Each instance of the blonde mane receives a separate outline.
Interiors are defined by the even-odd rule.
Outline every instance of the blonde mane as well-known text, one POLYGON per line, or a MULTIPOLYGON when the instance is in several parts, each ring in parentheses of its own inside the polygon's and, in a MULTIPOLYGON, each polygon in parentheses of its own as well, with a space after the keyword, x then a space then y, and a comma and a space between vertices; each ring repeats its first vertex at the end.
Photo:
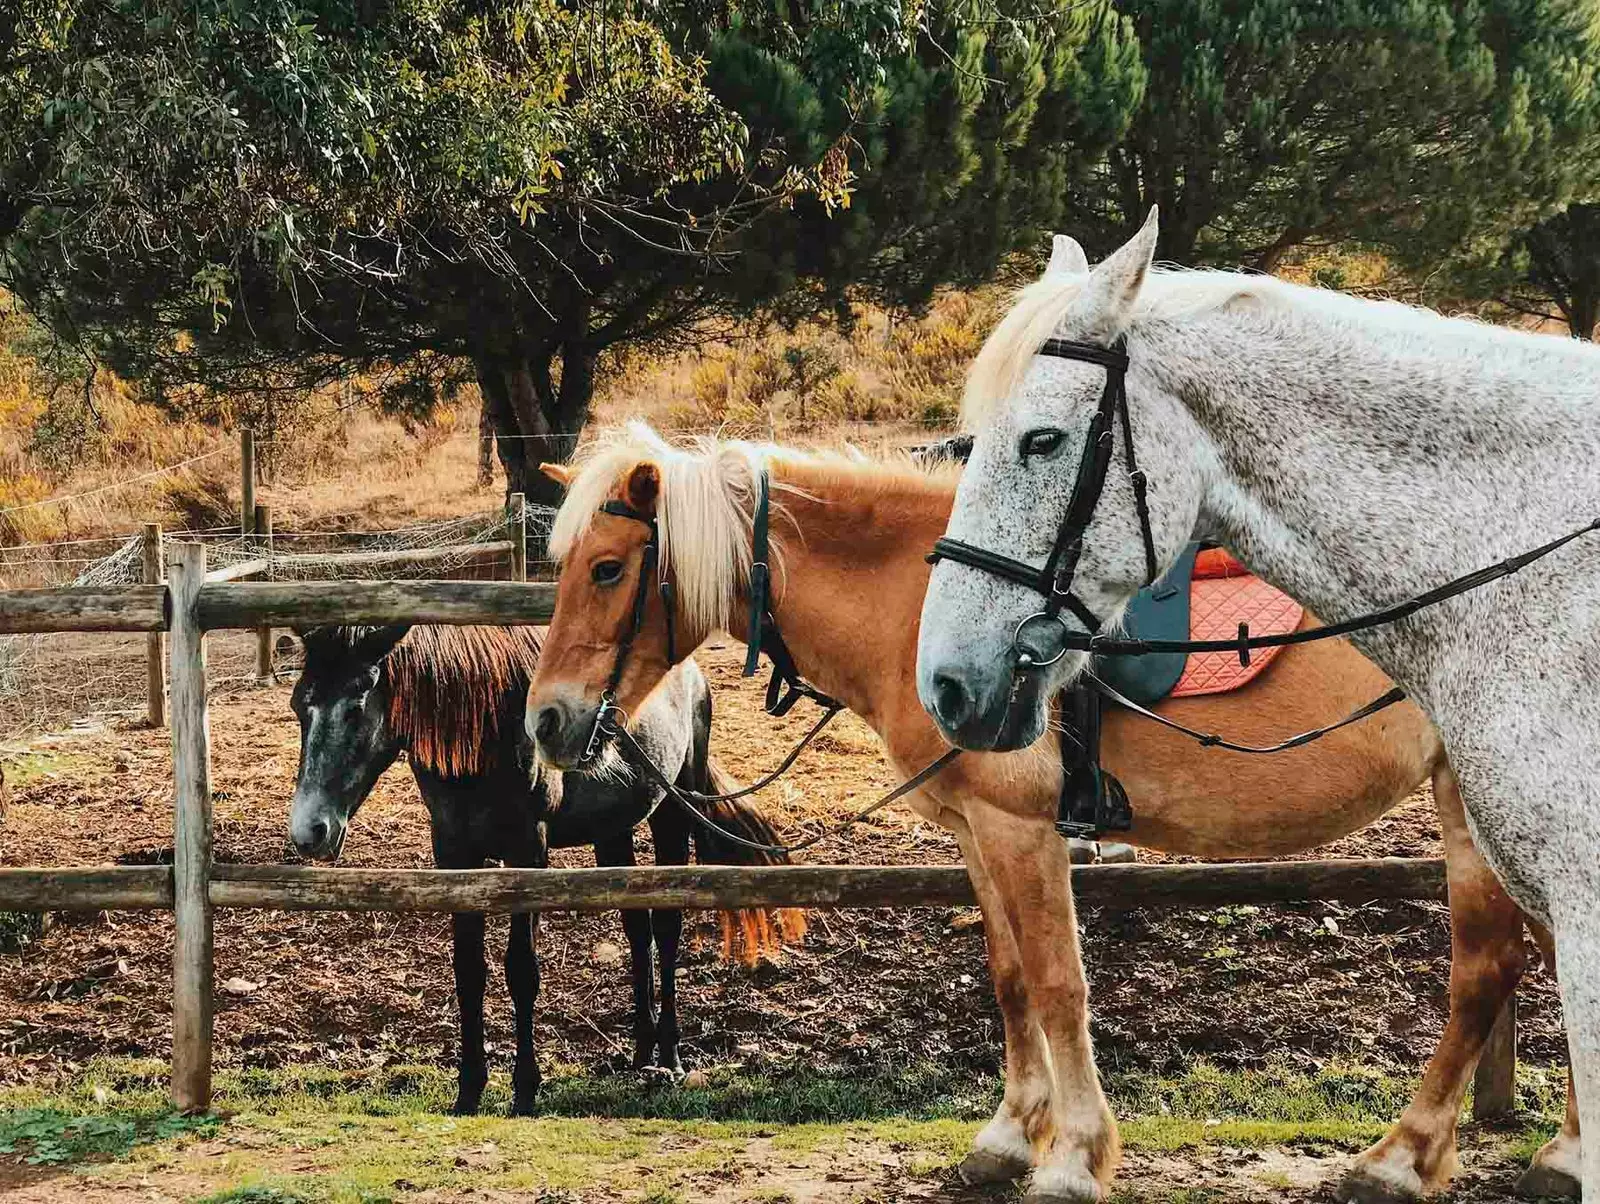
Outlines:
MULTIPOLYGON (((601 505, 613 495, 631 470, 642 461, 655 464, 662 475, 656 518, 661 542, 661 572, 673 569, 679 610, 688 625, 703 631, 726 630, 732 619, 735 599, 751 578, 753 516, 758 475, 765 467, 772 474, 771 505, 774 520, 784 513, 782 494, 804 495, 803 486, 777 479, 783 468, 828 468, 889 477, 943 478, 960 467, 917 466, 907 456, 898 461, 874 461, 852 448, 810 451, 770 444, 696 436, 682 446, 669 443, 644 422, 602 432, 574 459, 574 473, 552 526, 548 552, 559 561, 566 557, 586 533, 601 505)), ((781 541, 774 521, 771 560, 775 577, 783 570, 781 541)))
MULTIPOLYGON (((1482 342, 1495 342, 1504 353, 1547 357, 1552 354, 1583 356, 1597 354, 1593 345, 1485 323, 1468 316, 1448 315, 1395 301, 1364 298, 1332 290, 1297 284, 1264 274, 1157 267, 1148 272, 1132 320, 1177 320, 1214 312, 1244 299, 1269 310, 1317 318, 1325 326, 1359 330, 1366 336, 1405 350, 1440 354, 1482 342)), ((962 426, 972 431, 987 423, 1000 403, 1016 395, 1041 345, 1056 334, 1089 276, 1057 271, 1019 290, 1009 311, 986 340, 969 370, 962 398, 962 426)))

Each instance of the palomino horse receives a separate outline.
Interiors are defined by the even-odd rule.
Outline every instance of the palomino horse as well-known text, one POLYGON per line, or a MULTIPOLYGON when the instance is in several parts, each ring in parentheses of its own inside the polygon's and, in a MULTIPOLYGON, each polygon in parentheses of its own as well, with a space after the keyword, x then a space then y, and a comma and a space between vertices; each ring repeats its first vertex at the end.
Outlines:
MULTIPOLYGON (((641 622, 614 694, 623 710, 641 705, 670 669, 670 648, 683 657, 718 629, 746 640, 754 484, 762 469, 770 474, 773 500, 773 613, 802 675, 861 715, 881 735, 893 764, 908 777, 947 748, 918 702, 912 664, 928 568, 922 554, 946 523, 954 492, 954 471, 867 463, 731 442, 672 449, 643 427, 593 445, 579 470, 546 469, 569 487, 550 545, 563 561, 556 608, 529 703, 541 757, 558 766, 581 765, 600 702, 643 598, 641 622), (650 526, 599 508, 616 505, 656 520, 665 590, 639 588, 650 526)), ((1523 970, 1522 917, 1475 853, 1439 741, 1419 710, 1406 704, 1278 759, 1211 750, 1200 756, 1182 737, 1127 713, 1109 712, 1101 749, 1135 803, 1132 842, 1176 853, 1236 857, 1286 854, 1334 839, 1370 822, 1431 776, 1445 837, 1452 909, 1451 1015, 1417 1096, 1390 1134, 1359 1157, 1347 1181, 1348 1193, 1371 1198, 1420 1195, 1444 1184, 1455 1167, 1455 1122, 1470 1073, 1496 1016, 1523 970)), ((1072 896, 1068 847, 1053 829, 1062 770, 1056 752, 1034 749, 1008 754, 968 754, 909 797, 918 812, 955 832, 984 914, 992 976, 1005 1027, 1005 1098, 962 1167, 969 1182, 1016 1177, 1035 1167, 1033 1195, 1041 1199, 1096 1199, 1111 1178, 1120 1148, 1116 1128, 1095 1076, 1072 896)), ((1161 711, 1180 722, 1258 742, 1365 700, 1388 683, 1346 643, 1287 649, 1260 679, 1237 693, 1168 701, 1161 711)))
MULTIPOLYGON (((1250 275, 1152 270, 1158 228, 1154 209, 1141 232, 1091 272, 1081 247, 1061 236, 1046 278, 1027 288, 981 350, 969 375, 963 417, 976 436, 922 614, 917 683, 924 704, 954 741, 969 748, 1020 748, 1045 730, 1047 698, 1082 669, 1083 625, 1113 621, 1147 576, 1162 571, 1192 538, 1214 539, 1232 549, 1253 571, 1335 623, 1448 586, 1469 591, 1353 638, 1432 718, 1451 757, 1477 845, 1514 898, 1554 933, 1576 1097, 1593 1125, 1600 1096, 1600 700, 1600 542, 1592 537, 1600 502, 1600 349, 1250 275), (1465 576, 1528 552, 1515 580, 1465 576), (1084 439, 1098 414, 1095 458, 1084 439)), ((1600 1146, 1588 1143, 1580 1167, 1585 1195, 1600 1200, 1600 1146)))
MULTIPOLYGON (((766 865, 787 859, 752 852, 701 830, 651 782, 622 770, 601 775, 531 774, 523 734, 527 691, 540 651, 536 628, 394 626, 378 628, 324 627, 304 632, 305 665, 291 699, 301 727, 301 756, 288 827, 295 846, 305 856, 330 860, 340 855, 351 819, 385 770, 405 751, 429 815, 435 864, 446 869, 478 868, 491 858, 510 865, 543 868, 549 848, 593 844, 600 865, 634 865, 633 826, 649 819, 660 864, 687 864, 692 840, 700 861, 766 865)), ((680 1070, 674 985, 682 921, 677 910, 624 910, 622 917, 632 956, 635 1065, 680 1070), (653 953, 659 956, 659 1013, 655 1003, 653 953)), ((689 660, 638 714, 632 728, 680 785, 727 792, 733 784, 708 755, 712 697, 697 665, 689 660)), ((460 1029, 457 1114, 476 1113, 488 1077, 484 1045, 485 917, 481 912, 452 915, 453 960, 460 1029)), ((534 944, 537 914, 513 914, 504 977, 515 1007, 514 1116, 531 1114, 540 1080, 532 1026, 541 977, 534 944)), ((743 912, 723 915, 725 954, 739 935, 750 959, 804 926, 798 914, 743 912)), ((774 837, 755 808, 737 801, 719 806, 717 823, 758 844, 774 837)))

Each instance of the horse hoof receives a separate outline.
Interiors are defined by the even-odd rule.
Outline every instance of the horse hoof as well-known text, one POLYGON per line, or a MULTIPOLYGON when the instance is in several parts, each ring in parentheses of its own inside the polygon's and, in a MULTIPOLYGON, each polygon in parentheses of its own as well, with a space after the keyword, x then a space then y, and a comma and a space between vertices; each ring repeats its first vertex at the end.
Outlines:
POLYGON ((1422 1197, 1420 1192, 1380 1175, 1368 1166, 1356 1166, 1347 1171, 1334 1191, 1335 1199, 1342 1204, 1407 1204, 1422 1197))
POLYGON ((1530 1198, 1582 1199, 1581 1183, 1568 1173, 1550 1166, 1534 1165, 1524 1172, 1513 1189, 1519 1197, 1530 1198))
POLYGON ((511 1117, 533 1117, 536 1113, 536 1094, 519 1095, 514 1098, 509 1113, 511 1117))
POLYGON ((967 1155, 958 1168, 959 1177, 966 1186, 974 1187, 1012 1181, 1020 1178, 1030 1170, 1030 1164, 1022 1160, 1010 1158, 984 1150, 974 1150, 967 1155))
POLYGON ((479 1112, 480 1101, 478 1097, 459 1097, 449 1110, 449 1114, 455 1116, 473 1116, 479 1112))
POLYGON ((1100 1204, 1107 1198, 1104 1189, 1094 1177, 1078 1169, 1058 1165, 1037 1167, 1028 1189, 1022 1198, 1022 1204, 1100 1204))

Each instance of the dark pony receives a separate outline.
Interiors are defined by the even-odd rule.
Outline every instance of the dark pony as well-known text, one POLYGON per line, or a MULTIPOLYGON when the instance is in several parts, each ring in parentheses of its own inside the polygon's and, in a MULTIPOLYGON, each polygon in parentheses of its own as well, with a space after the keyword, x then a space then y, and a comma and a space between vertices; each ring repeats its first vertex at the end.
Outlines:
MULTIPOLYGON (((442 869, 478 868, 491 858, 509 866, 545 868, 548 848, 593 845, 598 865, 634 865, 633 828, 649 821, 658 864, 688 864, 692 848, 701 863, 768 864, 783 860, 752 852, 701 829, 659 789, 616 764, 593 774, 543 774, 531 762, 524 733, 525 698, 540 652, 540 634, 534 628, 390 626, 377 628, 323 627, 302 633, 306 661, 291 702, 301 725, 301 755, 290 819, 290 837, 303 856, 331 860, 340 854, 350 820, 385 769, 405 751, 430 817, 434 861, 442 869)), ((674 985, 683 918, 678 910, 624 910, 622 917, 632 956, 635 1065, 681 1071, 674 985), (659 1012, 654 993, 654 957, 659 957, 659 1012)), ((712 696, 699 667, 690 662, 634 719, 633 731, 680 786, 708 793, 726 793, 735 784, 708 756, 712 696)), ((459 1114, 476 1113, 488 1075, 484 1047, 485 915, 459 912, 452 917, 454 975, 460 1010, 459 1114)), ((534 941, 537 913, 513 914, 504 971, 515 1014, 514 1115, 531 1113, 540 1081, 531 1025, 540 976, 534 941)), ((804 918, 799 912, 722 912, 723 953, 752 962, 804 934, 804 918)), ((757 843, 774 843, 774 832, 756 809, 741 802, 718 806, 711 818, 722 827, 757 843)))

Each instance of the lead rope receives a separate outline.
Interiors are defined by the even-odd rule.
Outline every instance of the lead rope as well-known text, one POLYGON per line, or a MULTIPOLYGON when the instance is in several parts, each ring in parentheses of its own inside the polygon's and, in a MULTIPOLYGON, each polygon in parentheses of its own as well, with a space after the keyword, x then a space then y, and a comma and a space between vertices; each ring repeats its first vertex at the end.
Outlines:
MULTIPOLYGON (((951 748, 904 782, 833 828, 824 827, 797 843, 790 845, 769 844, 750 840, 725 829, 698 810, 696 804, 732 800, 751 793, 754 788, 723 795, 712 795, 685 789, 667 777, 654 763, 626 726, 614 725, 611 734, 623 741, 635 754, 639 768, 681 806, 694 821, 709 832, 740 847, 760 852, 789 855, 804 851, 832 835, 838 835, 885 807, 917 789, 939 773, 963 752, 958 748, 951 748)), ((783 772, 781 767, 768 780, 783 772)))

